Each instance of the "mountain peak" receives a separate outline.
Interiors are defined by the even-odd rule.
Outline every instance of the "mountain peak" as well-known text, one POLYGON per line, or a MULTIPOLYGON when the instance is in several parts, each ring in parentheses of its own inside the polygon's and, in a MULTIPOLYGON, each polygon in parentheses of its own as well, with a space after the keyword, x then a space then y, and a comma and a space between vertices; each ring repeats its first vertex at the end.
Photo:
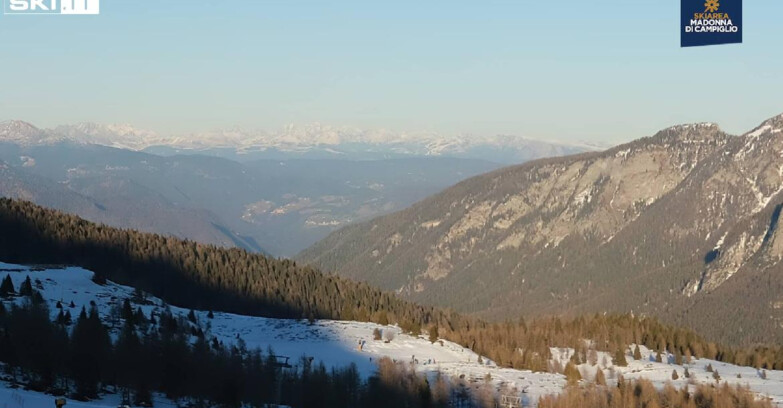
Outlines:
POLYGON ((7 121, 0 122, 0 132, 4 133, 8 132, 25 133, 36 132, 40 132, 40 129, 28 122, 20 120, 9 120, 7 121))
POLYGON ((744 136, 753 137, 759 137, 759 136, 783 132, 783 114, 781 114, 768 119, 751 131, 744 136))
POLYGON ((680 124, 669 127, 662 131, 678 131, 678 132, 695 130, 720 129, 718 124, 710 122, 702 122, 698 123, 692 123, 680 124))
POLYGON ((477 159, 513 164, 542 157, 559 156, 591 150, 596 150, 596 146, 587 146, 581 143, 567 143, 552 141, 541 141, 524 137, 505 135, 483 136, 464 134, 447 135, 431 131, 421 131, 409 132, 384 129, 363 129, 314 123, 303 125, 287 125, 275 131, 232 129, 227 129, 179 135, 159 135, 154 131, 142 130, 126 124, 102 124, 86 122, 69 125, 62 125, 52 129, 38 129, 25 122, 13 121, 5 124, 6 130, 0 133, 0 140, 29 145, 67 141, 82 144, 92 144, 139 151, 152 148, 169 148, 178 151, 189 151, 231 157, 277 157, 350 158, 355 159, 435 156, 477 159))
POLYGON ((42 143, 45 134, 42 130, 27 122, 19 120, 10 120, 8 121, 0 122, 0 141, 24 144, 42 143))
POLYGON ((699 123, 681 124, 666 128, 656 133, 652 138, 652 140, 662 143, 682 142, 687 143, 700 143, 713 141, 717 138, 724 137, 727 135, 717 124, 708 122, 699 123))

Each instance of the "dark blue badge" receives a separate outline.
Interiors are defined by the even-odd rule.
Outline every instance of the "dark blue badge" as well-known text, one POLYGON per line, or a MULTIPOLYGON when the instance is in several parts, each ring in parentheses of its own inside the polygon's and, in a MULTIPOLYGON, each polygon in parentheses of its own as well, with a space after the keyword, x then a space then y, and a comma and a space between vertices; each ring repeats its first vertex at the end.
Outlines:
POLYGON ((681 47, 737 43, 742 43, 742 0, 681 0, 681 47))

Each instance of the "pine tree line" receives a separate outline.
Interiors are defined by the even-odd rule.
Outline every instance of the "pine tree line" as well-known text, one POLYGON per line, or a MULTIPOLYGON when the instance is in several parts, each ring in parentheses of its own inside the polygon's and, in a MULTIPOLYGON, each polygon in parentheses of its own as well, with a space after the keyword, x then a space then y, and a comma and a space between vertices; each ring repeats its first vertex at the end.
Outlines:
POLYGON ((646 380, 624 381, 621 377, 616 387, 594 386, 585 388, 569 387, 564 394, 545 396, 539 402, 538 408, 572 408, 576 407, 597 408, 620 408, 633 407, 656 408, 705 408, 728 407, 759 408, 773 408, 772 403, 768 400, 758 398, 746 388, 729 386, 725 382, 722 386, 716 387, 705 385, 687 387, 678 389, 670 384, 666 385, 662 390, 657 390, 652 383, 646 380))
POLYGON ((152 392, 159 392, 180 403, 203 407, 216 406, 237 408, 243 406, 261 407, 274 403, 295 407, 446 407, 451 394, 435 392, 426 379, 403 365, 381 360, 379 373, 366 381, 361 378, 355 365, 330 370, 304 356, 289 368, 282 368, 273 350, 248 350, 241 340, 231 347, 206 336, 202 327, 193 321, 166 311, 156 318, 132 310, 123 312, 123 324, 114 342, 94 306, 89 311, 84 308, 70 325, 59 317, 52 323, 46 302, 34 294, 7 307, 0 301, 0 361, 14 382, 20 383, 33 390, 85 400, 98 398, 103 390, 129 396, 126 403, 138 406, 152 406, 152 392))
MULTIPOLYGON (((547 371, 551 347, 572 347, 585 356, 584 338, 592 340, 596 349, 613 353, 616 363, 630 354, 629 344, 643 344, 652 349, 685 357, 705 357, 731 363, 769 369, 783 369, 783 347, 774 345, 743 349, 736 349, 707 341, 692 331, 665 325, 654 319, 622 315, 593 315, 572 319, 544 318, 527 321, 492 323, 450 311, 417 305, 364 284, 325 274, 315 269, 284 259, 275 259, 237 249, 226 249, 174 238, 94 224, 70 215, 40 207, 29 202, 0 198, 0 259, 9 262, 33 264, 63 264, 78 265, 96 272, 98 281, 108 279, 144 290, 180 307, 231 312, 259 316, 285 318, 324 318, 344 320, 371 321, 381 324, 397 324, 405 331, 416 335, 428 330, 432 342, 438 337, 456 342, 507 367, 547 371)), ((3 281, 0 285, 0 295, 8 289, 3 281)))

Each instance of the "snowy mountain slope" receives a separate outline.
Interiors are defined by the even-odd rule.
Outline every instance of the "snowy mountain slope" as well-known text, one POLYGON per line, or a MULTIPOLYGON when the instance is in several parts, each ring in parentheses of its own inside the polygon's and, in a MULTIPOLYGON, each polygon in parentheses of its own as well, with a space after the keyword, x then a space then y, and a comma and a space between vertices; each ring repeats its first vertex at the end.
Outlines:
MULTIPOLYGON (((708 366, 719 373, 721 379, 719 384, 748 387, 762 398, 768 398, 778 406, 783 406, 783 371, 759 370, 752 367, 743 367, 708 359, 691 359, 691 362, 678 365, 674 364, 675 358, 673 354, 663 355, 662 362, 656 362, 656 351, 639 344, 642 359, 634 360, 631 351, 635 345, 631 345, 626 356, 628 365, 624 367, 613 366, 611 353, 597 352, 597 364, 593 366, 586 363, 577 366, 584 381, 592 381, 595 377, 598 368, 603 369, 609 386, 616 385, 617 379, 621 374, 625 380, 642 379, 650 380, 657 388, 663 388, 667 383, 679 388, 699 384, 716 384, 712 371, 708 371, 708 366), (672 380, 672 371, 677 371, 678 379, 672 380), (690 374, 690 379, 684 376, 686 367, 690 374)), ((564 367, 574 353, 574 349, 556 348, 551 348, 552 360, 564 367)))
MULTIPOLYGON (((447 341, 431 343, 423 336, 415 337, 405 334, 396 326, 381 326, 373 323, 319 320, 311 324, 306 321, 255 317, 224 313, 214 313, 214 318, 208 319, 208 311, 195 311, 198 321, 212 328, 205 334, 209 338, 214 337, 226 344, 235 344, 240 337, 250 349, 271 347, 276 354, 290 357, 293 365, 302 357, 313 357, 315 363, 322 362, 328 367, 344 367, 352 363, 356 364, 360 374, 366 378, 374 373, 377 360, 382 357, 408 362, 414 359, 417 371, 433 376, 438 370, 445 374, 456 377, 462 375, 470 381, 480 384, 488 373, 496 384, 509 384, 520 389, 527 389, 531 398, 560 391, 565 383, 564 377, 558 374, 538 373, 501 368, 484 357, 485 364, 478 363, 479 356, 468 349, 447 341), (394 333, 394 339, 388 343, 372 340, 374 328, 394 333), (359 341, 365 341, 364 350, 358 351, 359 341)), ((121 324, 110 312, 125 300, 133 297, 134 288, 108 282, 102 286, 92 281, 93 273, 82 268, 68 267, 51 269, 0 263, 0 278, 10 275, 16 288, 30 275, 35 285, 49 305, 53 320, 60 311, 56 307, 58 302, 68 309, 72 301, 71 315, 76 316, 82 307, 89 308, 91 302, 95 302, 102 320, 111 327, 114 335, 118 334, 121 324)), ((134 309, 139 306, 146 316, 157 315, 168 306, 175 315, 187 316, 188 310, 166 305, 159 299, 149 296, 143 304, 134 304, 134 309)))
MULTIPOLYGON (((294 365, 300 357, 307 356, 330 367, 340 367, 355 363, 363 377, 370 376, 375 370, 375 362, 383 356, 407 363, 413 359, 416 370, 433 376, 438 370, 451 377, 463 377, 468 384, 479 385, 489 375, 494 386, 524 390, 523 397, 534 404, 540 396, 560 392, 565 384, 564 375, 540 373, 502 368, 485 359, 483 364, 478 362, 479 356, 469 350, 448 341, 430 343, 424 336, 414 337, 400 332, 398 327, 359 322, 322 320, 311 323, 301 320, 288 320, 253 317, 224 313, 214 313, 214 318, 209 318, 207 311, 195 311, 198 322, 207 324, 207 337, 215 337, 226 344, 235 344, 240 337, 249 348, 272 348, 276 354, 290 357, 294 365), (372 340, 372 333, 375 328, 396 334, 390 343, 372 340), (359 341, 364 341, 364 347, 359 351, 359 341)), ((67 309, 73 301, 72 315, 94 301, 105 324, 111 327, 116 336, 122 323, 112 314, 125 300, 133 297, 134 289, 109 282, 101 286, 92 281, 93 273, 77 267, 33 267, 0 263, 0 279, 9 274, 16 288, 29 276, 50 306, 53 319, 59 312, 56 306, 59 301, 67 309)), ((766 380, 753 368, 735 366, 714 361, 694 359, 688 366, 695 383, 714 383, 713 375, 704 369, 709 364, 719 371, 722 378, 731 384, 747 385, 761 396, 769 396, 778 405, 783 404, 783 371, 766 371, 766 380)), ((620 374, 627 378, 646 378, 661 387, 671 379, 671 372, 676 369, 682 379, 674 382, 678 387, 688 384, 683 377, 684 368, 673 364, 655 363, 653 351, 642 348, 643 360, 635 361, 628 355, 629 367, 613 367, 611 355, 599 352, 597 366, 583 364, 579 366, 586 383, 593 380, 597 367, 603 368, 610 386, 620 374)), ((0 406, 7 408, 34 408, 51 406, 51 398, 40 394, 7 389, 0 382, 0 406)), ((147 297, 144 302, 133 304, 148 316, 158 314, 168 306, 175 315, 186 316, 189 310, 166 305, 159 298, 147 297)), ((68 408, 93 408, 116 405, 117 397, 112 395, 90 404, 69 403, 68 408)), ((552 349, 553 363, 564 365, 574 351, 568 349, 552 349)), ((169 403, 161 398, 156 406, 167 407, 169 403)))
MULTIPOLYGON (((10 387, 4 382, 0 380, 0 407, 5 408, 53 408, 55 397, 43 393, 27 390, 20 388, 15 389, 10 387)), ((122 400, 121 394, 106 394, 101 399, 90 401, 80 401, 71 399, 67 399, 66 408, 118 408, 122 400)), ((153 403, 156 408, 177 408, 177 404, 161 395, 153 395, 153 403)))

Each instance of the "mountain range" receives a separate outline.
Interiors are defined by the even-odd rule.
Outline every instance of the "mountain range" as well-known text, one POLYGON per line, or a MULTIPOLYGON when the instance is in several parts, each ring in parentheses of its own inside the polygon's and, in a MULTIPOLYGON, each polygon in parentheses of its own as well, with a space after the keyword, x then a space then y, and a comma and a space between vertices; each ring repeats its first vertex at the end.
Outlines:
POLYGON ((539 160, 490 172, 464 181, 399 212, 343 228, 299 255, 302 261, 400 293, 416 301, 450 307, 496 320, 524 315, 578 315, 590 312, 616 311, 653 315, 695 328, 699 332, 732 343, 783 341, 783 234, 778 226, 783 200, 783 115, 769 119, 748 133, 733 137, 711 123, 674 126, 649 137, 603 151, 539 160))
MULTIPOLYGON (((82 124, 43 129, 22 121, 0 122, 0 195, 24 199, 77 214, 87 219, 111 225, 176 236, 222 246, 234 246, 278 256, 294 255, 340 227, 404 208, 465 178, 499 168, 501 164, 492 161, 449 156, 443 148, 438 155, 427 155, 428 150, 417 153, 395 153, 392 145, 367 144, 375 153, 342 143, 348 136, 330 136, 329 129, 308 129, 303 136, 277 136, 275 140, 258 139, 235 132, 200 138, 161 138, 153 132, 141 131, 126 125, 82 124), (337 154, 336 147, 348 152, 350 146, 352 154, 337 154), (373 158, 377 160, 355 160, 350 157, 373 158)), ((527 150, 520 144, 518 153, 532 157, 567 152, 558 145, 539 143, 527 150)), ((350 136, 355 143, 389 140, 367 134, 350 136)), ((285 134, 298 135, 298 129, 288 128, 285 134)))
POLYGON ((213 155, 239 161, 263 159, 291 159, 302 158, 362 160, 419 157, 444 157, 478 159, 500 163, 515 164, 536 158, 556 156, 602 148, 602 146, 584 143, 547 142, 511 135, 480 136, 467 134, 445 135, 434 132, 397 132, 381 129, 362 129, 314 124, 303 126, 289 125, 275 131, 232 129, 180 135, 160 135, 156 132, 137 129, 130 125, 110 125, 91 123, 58 126, 52 129, 40 129, 23 121, 8 121, 0 125, 0 139, 28 145, 50 144, 68 141, 83 144, 93 144, 165 155, 182 154, 194 154, 213 155))

